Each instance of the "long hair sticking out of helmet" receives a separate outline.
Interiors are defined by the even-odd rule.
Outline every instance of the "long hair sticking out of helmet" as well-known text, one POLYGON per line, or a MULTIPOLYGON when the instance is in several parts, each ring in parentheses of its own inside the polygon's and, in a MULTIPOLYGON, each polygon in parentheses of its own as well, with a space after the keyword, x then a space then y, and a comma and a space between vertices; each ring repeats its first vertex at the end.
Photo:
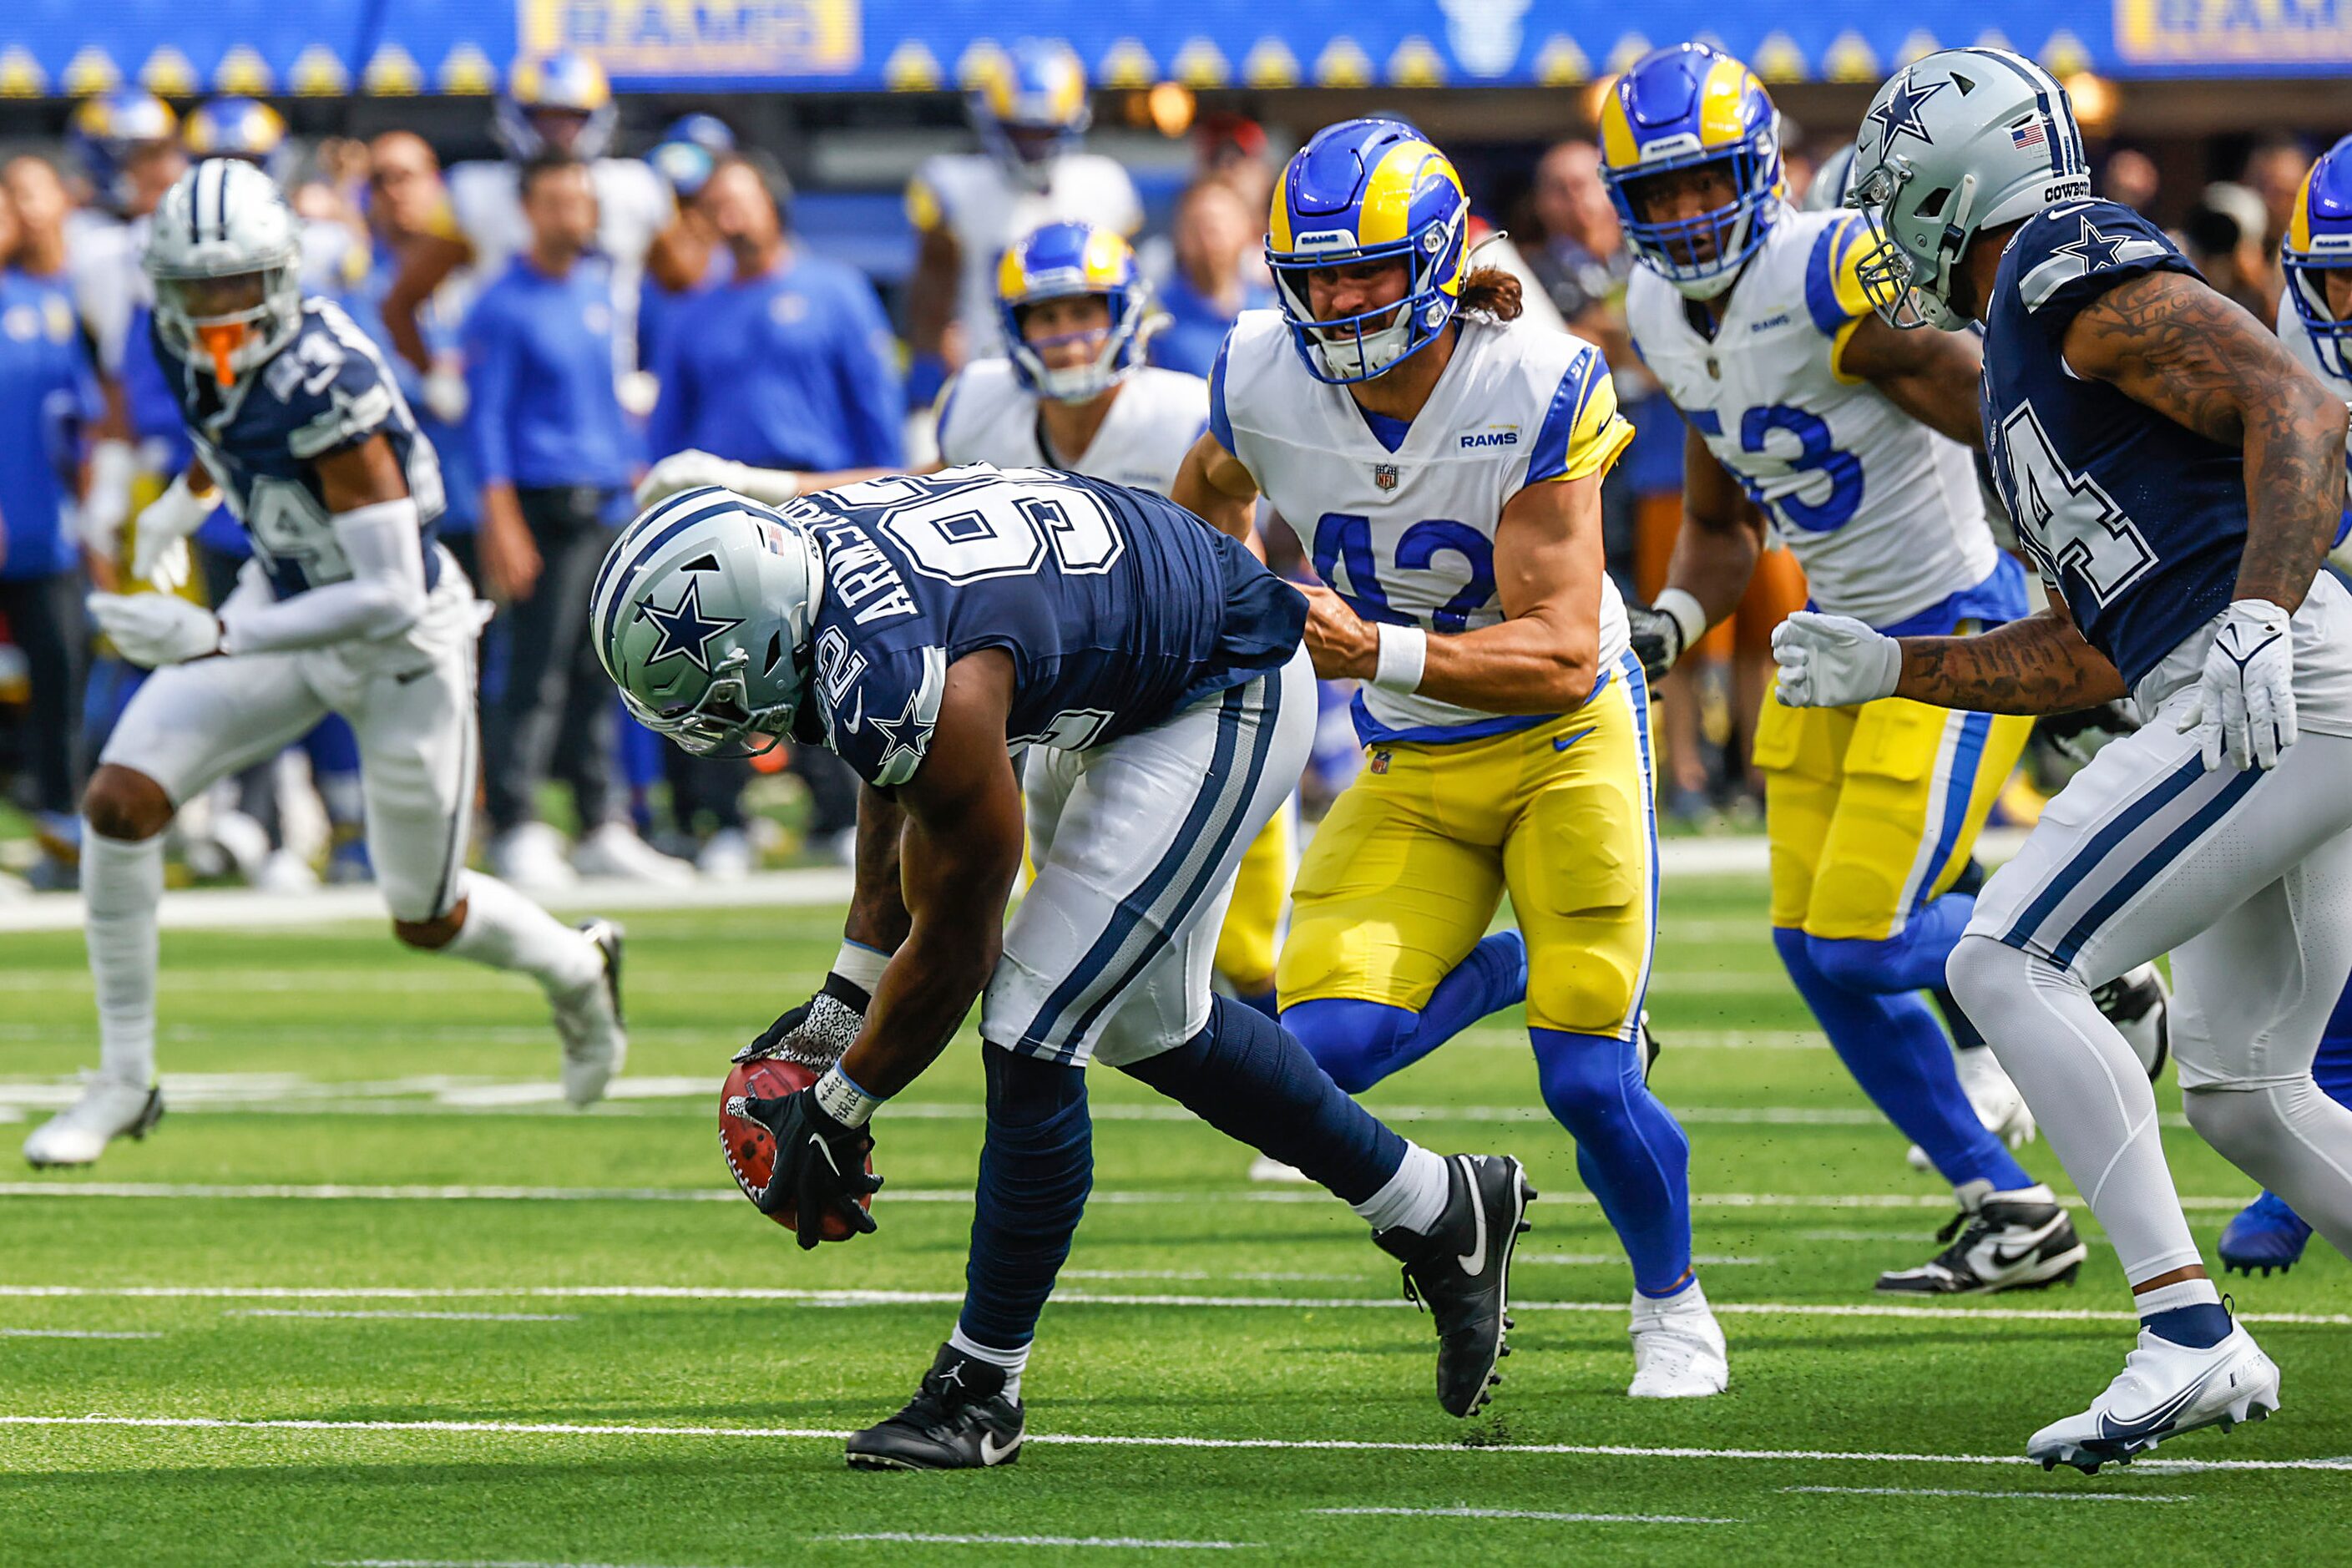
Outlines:
POLYGON ((1341 384, 1369 380, 1435 341, 1463 306, 1469 206, 1460 176, 1447 157, 1407 123, 1369 118, 1340 122, 1316 133, 1286 164, 1273 198, 1265 252, 1297 353, 1317 380, 1341 384), (1402 300, 1342 317, 1318 319, 1310 300, 1309 277, 1317 270, 1385 261, 1402 262, 1408 279, 1402 300))
POLYGON ((2338 312, 2329 307, 2325 273, 2352 269, 2352 135, 2338 142, 2315 163, 2298 194, 2280 252, 2289 296, 2324 364, 2337 377, 2352 379, 2352 311, 2338 312))
POLYGON ((1705 44, 1685 43, 1654 51, 1635 63, 1614 83, 1601 113, 1601 177, 1618 212, 1628 243, 1642 261, 1690 298, 1710 298, 1719 293, 1762 244, 1785 199, 1778 114, 1761 82, 1739 61, 1705 44), (1687 218, 1652 219, 1645 215, 1645 184, 1673 172, 1718 165, 1731 199, 1687 218))
POLYGON ((999 268, 997 304, 1008 353, 1019 383, 1035 394, 1065 402, 1087 403, 1125 377, 1139 364, 1150 291, 1139 275, 1132 248, 1116 231, 1084 223, 1055 223, 1035 230, 1007 249, 999 268), (1024 321, 1032 308, 1051 300, 1083 296, 1100 297, 1108 308, 1109 323, 1093 357, 1063 370, 1048 367, 1039 352, 1049 341, 1031 342, 1024 332, 1024 321))

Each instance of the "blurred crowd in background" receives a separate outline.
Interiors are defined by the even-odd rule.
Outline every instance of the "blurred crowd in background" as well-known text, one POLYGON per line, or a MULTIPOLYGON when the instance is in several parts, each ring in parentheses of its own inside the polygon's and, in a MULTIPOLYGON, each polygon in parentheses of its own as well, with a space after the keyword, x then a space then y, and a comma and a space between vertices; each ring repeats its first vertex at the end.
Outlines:
MULTIPOLYGON (((486 856, 499 875, 542 892, 586 873, 668 881, 731 877, 797 856, 845 857, 856 816, 855 781, 813 747, 753 763, 690 759, 626 721, 597 668, 584 626, 592 578, 647 465, 681 449, 806 474, 920 468, 935 460, 933 403, 961 363, 1001 351, 992 289, 996 255, 1040 223, 1080 218, 1132 233, 1154 297, 1150 362, 1202 375, 1238 312, 1274 305, 1259 248, 1271 190, 1288 149, 1315 128, 1211 114, 1188 126, 1189 163, 1147 204, 1122 163, 1087 148, 1088 97, 1075 62, 1014 62, 1049 90, 973 94, 971 150, 942 150, 922 162, 904 197, 914 261, 900 276, 877 278, 849 226, 803 218, 781 164, 713 112, 687 114, 634 150, 619 133, 619 107, 593 61, 562 56, 517 63, 491 126, 503 156, 449 163, 415 132, 296 139, 271 104, 229 98, 179 108, 136 88, 84 101, 59 138, 0 149, 0 887, 71 885, 82 775, 141 674, 90 641, 81 596, 115 581, 137 513, 190 460, 191 449, 151 341, 140 254, 148 214, 192 158, 245 157, 277 177, 305 223, 305 292, 335 301, 379 345, 440 456, 449 494, 440 531, 497 612, 481 661, 486 856)), ((1683 426, 1630 349, 1622 300, 1632 265, 1591 142, 1569 140, 1516 160, 1464 160, 1486 256, 1531 282, 1532 330, 1573 330, 1604 347, 1638 438, 1603 490, 1611 571, 1644 600, 1662 584, 1680 518, 1683 426)), ((175 830, 184 871, 289 890, 367 876, 352 741, 332 718, 299 747, 189 805, 175 830)), ((1663 804, 1671 821, 1709 828, 1759 816, 1744 730, 1763 692, 1770 626, 1805 598, 1801 574, 1775 551, 1743 606, 1662 689, 1663 804)), ((2100 192, 2167 221, 2211 282, 2269 322, 2280 298, 2279 238, 2314 150, 2287 135, 2256 140, 2236 175, 2193 191, 2159 190, 2158 163, 2130 145, 2103 150, 2100 192)), ((1328 735, 1305 786, 1310 813, 1356 764, 1340 693, 1328 693, 1328 735)), ((225 511, 198 535, 205 567, 187 593, 224 595, 248 547, 225 511)), ((1838 142, 1789 136, 1792 201, 1838 142)), ((1272 558, 1305 574, 1295 535, 1268 517, 1272 558)))

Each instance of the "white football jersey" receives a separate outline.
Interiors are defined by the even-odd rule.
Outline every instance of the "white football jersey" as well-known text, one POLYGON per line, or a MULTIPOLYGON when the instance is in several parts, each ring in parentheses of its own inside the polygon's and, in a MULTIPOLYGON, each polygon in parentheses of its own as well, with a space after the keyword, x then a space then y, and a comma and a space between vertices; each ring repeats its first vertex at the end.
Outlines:
POLYGON ((2352 378, 2336 374, 2323 362, 2310 331, 2300 317, 2291 296, 2283 293, 2277 310, 2276 330, 2284 343, 2295 360, 2308 369, 2337 396, 2352 399, 2352 378))
POLYGON ((1040 193, 1015 183, 994 156, 977 153, 932 156, 919 168, 906 193, 907 212, 919 231, 945 227, 958 243, 961 265, 956 314, 966 333, 968 361, 992 357, 1003 352, 995 305, 997 268, 1004 249, 1048 222, 1085 221, 1132 237, 1142 225, 1142 207, 1129 175, 1118 163, 1099 153, 1074 153, 1056 158, 1047 191, 1040 193))
POLYGON ((1082 454, 1057 454, 1045 451, 1038 415, 1038 396, 1020 384, 1010 361, 992 358, 967 365, 942 395, 938 441, 943 460, 951 467, 982 462, 1001 468, 1051 468, 1168 495, 1179 467, 1208 422, 1208 386, 1200 377, 1155 367, 1139 367, 1123 380, 1092 442, 1082 454))
MULTIPOLYGON (((673 217, 676 205, 667 183, 642 159, 598 158, 590 166, 599 206, 598 249, 611 261, 621 326, 614 335, 621 370, 634 369, 635 337, 634 323, 646 256, 654 240, 673 217)), ((503 275, 511 258, 529 248, 531 237, 520 197, 520 164, 505 161, 476 161, 457 164, 448 171, 446 183, 455 222, 474 251, 473 276, 465 300, 503 275)))
POLYGON ((130 325, 136 307, 152 300, 152 289, 140 261, 149 226, 146 217, 126 221, 93 208, 80 208, 69 213, 65 223, 68 274, 76 306, 95 342, 100 369, 110 377, 121 374, 130 325))
MULTIPOLYGON (((1463 319, 1453 357, 1432 396, 1393 452, 1377 437, 1346 387, 1320 383, 1307 371, 1280 311, 1251 310, 1239 316, 1211 379, 1211 430, 1255 477, 1263 494, 1306 541, 1320 577, 1370 619, 1404 617, 1430 631, 1461 634, 1503 619, 1494 570, 1495 534, 1505 504, 1527 485, 1603 472, 1632 438, 1600 350, 1574 334, 1463 319)), ((1527 724, 1435 700, 1365 687, 1360 694, 1365 740, 1459 740, 1527 724)), ((1627 647, 1627 623, 1617 590, 1604 574, 1601 583, 1599 668, 1606 671, 1627 647)))
POLYGON ((1870 306, 1855 274, 1868 249, 1866 219, 1859 213, 1783 208, 1736 284, 1720 326, 1711 340, 1692 323, 1699 310, 1647 267, 1635 267, 1626 294, 1629 325, 1643 358, 1712 453, 1765 510, 1775 535, 1797 554, 1816 605, 1883 628, 1984 582, 1999 563, 1969 451, 1910 417, 1872 384, 1840 374, 1835 358, 1870 306))

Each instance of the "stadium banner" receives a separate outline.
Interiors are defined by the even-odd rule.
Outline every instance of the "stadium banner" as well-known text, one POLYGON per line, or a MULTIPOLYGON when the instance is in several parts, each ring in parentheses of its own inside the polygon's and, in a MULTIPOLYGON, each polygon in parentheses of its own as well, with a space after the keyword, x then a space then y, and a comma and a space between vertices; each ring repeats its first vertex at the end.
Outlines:
POLYGON ((1769 81, 1871 82, 1935 47, 1979 42, 2018 47, 2063 75, 2090 68, 2123 77, 2339 71, 2352 59, 2352 0, 1923 0, 1901 9, 1853 0, 1727 9, 1717 0, 1636 0, 1609 7, 1576 0, 1297 0, 1276 9, 1254 0, 1195 0, 1183 6, 1103 0, 310 0, 290 8, 273 0, 8 0, 0 5, 0 97, 79 97, 131 81, 179 99, 217 91, 316 96, 494 92, 517 53, 570 47, 598 57, 621 89, 941 91, 970 84, 1016 38, 1062 39, 1084 59, 1098 87, 1139 87, 1171 79, 1196 88, 1575 86, 1615 71, 1658 42, 1705 37, 1743 57, 1769 81))

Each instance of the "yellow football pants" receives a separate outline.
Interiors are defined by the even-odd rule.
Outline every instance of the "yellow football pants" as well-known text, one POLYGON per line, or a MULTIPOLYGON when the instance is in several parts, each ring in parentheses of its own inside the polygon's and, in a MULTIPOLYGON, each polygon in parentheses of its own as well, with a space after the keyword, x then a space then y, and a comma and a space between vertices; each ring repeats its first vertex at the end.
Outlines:
POLYGON ((1294 805, 1286 804, 1248 847, 1235 872, 1231 900, 1214 952, 1214 968, 1239 994, 1256 997, 1275 988, 1277 942, 1284 906, 1289 892, 1295 850, 1294 805))
POLYGON ((1776 689, 1767 695, 1757 725, 1753 759, 1765 776, 1773 924, 1827 939, 1884 940, 1900 934, 1911 914, 1949 889, 1966 867, 1987 815, 2019 759, 2033 724, 2029 717, 1964 712, 1893 698, 1845 709, 1794 709, 1779 702, 1776 689))
POLYGON ((1519 731, 1459 743, 1380 743, 1315 833, 1299 868, 1277 977, 1283 1006, 1325 998, 1363 1000, 1416 1011, 1484 935, 1507 888, 1528 950, 1528 1012, 1533 1027, 1632 1037, 1652 961, 1656 880, 1647 691, 1630 656, 1578 712, 1519 731))

